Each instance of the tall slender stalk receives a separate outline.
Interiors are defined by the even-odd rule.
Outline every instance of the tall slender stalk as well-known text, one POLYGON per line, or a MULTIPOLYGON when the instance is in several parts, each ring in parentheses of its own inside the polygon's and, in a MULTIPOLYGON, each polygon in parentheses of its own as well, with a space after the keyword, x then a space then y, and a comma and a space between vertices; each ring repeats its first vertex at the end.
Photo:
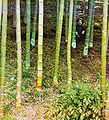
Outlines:
POLYGON ((93 47, 93 38, 94 26, 94 10, 95 4, 95 0, 93 0, 93 6, 92 15, 92 19, 91 30, 90 37, 89 46, 92 47, 93 47))
POLYGON ((38 24, 39 22, 38 27, 38 68, 37 66, 38 73, 37 78, 38 76, 37 80, 36 87, 37 90, 41 90, 42 88, 42 79, 43 67, 42 63, 43 64, 42 58, 43 56, 43 0, 39 0, 39 20, 38 24))
POLYGON ((57 36, 55 37, 57 37, 56 41, 57 39, 56 44, 56 49, 55 56, 55 60, 54 73, 53 82, 55 83, 59 82, 57 80, 58 66, 59 62, 59 57, 60 45, 61 39, 62 25, 63 20, 64 6, 64 0, 61 0, 60 2, 60 6, 59 19, 57 31, 57 36))
POLYGON ((69 0, 65 0, 65 37, 67 43, 68 33, 68 10, 69 0))
POLYGON ((24 23, 26 24, 27 19, 26 21, 27 9, 27 4, 28 0, 26 0, 26 2, 25 7, 26 5, 25 9, 26 7, 24 17, 24 23))
POLYGON ((83 54, 86 55, 88 55, 88 51, 89 41, 91 28, 92 15, 93 1, 94 0, 89 0, 89 4, 88 15, 88 20, 87 27, 86 36, 85 43, 84 50, 83 54))
POLYGON ((31 45, 34 46, 35 46, 35 40, 36 30, 37 26, 36 28, 37 20, 37 4, 38 0, 35 0, 35 8, 33 21, 33 25, 32 32, 31 45))
POLYGON ((16 108, 20 108, 21 106, 21 83, 22 79, 21 64, 21 30, 20 15, 20 0, 16 0, 16 35, 17 49, 17 81, 16 96, 16 108))
POLYGON ((83 12, 85 12, 85 0, 83 0, 83 12))
MULTIPOLYGON (((108 47, 109 35, 109 6, 108 9, 108 19, 107 17, 108 21, 107 26, 108 27, 107 30, 107 49, 108 47)), ((109 0, 108 0, 108 4, 109 2, 109 0)))
POLYGON ((107 13, 108 9, 107 4, 108 4, 108 0, 104 0, 103 7, 103 17, 102 32, 102 39, 101 54, 101 87, 103 91, 102 99, 105 100, 106 100, 106 57, 107 49, 106 51, 107 45, 107 19, 108 11, 107 13))
POLYGON ((28 69, 30 66, 30 25, 31 13, 30 4, 30 0, 27 0, 27 7, 26 5, 27 9, 26 14, 27 12, 26 17, 26 68, 28 69))
POLYGON ((59 10, 60 6, 59 5, 60 1, 58 0, 57 1, 57 15, 56 28, 56 40, 54 41, 57 41, 57 31, 59 18, 59 10))
POLYGON ((73 25, 72 38, 72 47, 75 48, 76 48, 76 12, 77 4, 77 0, 74 0, 74 4, 73 7, 74 5, 73 10, 73 25))
POLYGON ((0 64, 1 62, 0 67, 0 118, 1 120, 4 116, 4 107, 3 102, 4 98, 4 94, 5 80, 5 67, 6 53, 6 46, 7 32, 7 8, 8 10, 7 6, 8 0, 3 0, 3 14, 2 29, 2 33, 1 48, 1 60, 0 64))
POLYGON ((108 0, 104 0, 103 5, 103 17, 102 32, 102 41, 101 56, 101 87, 103 92, 102 97, 102 98, 106 103, 106 107, 104 112, 105 114, 105 120, 108 120, 109 118, 109 87, 107 93, 107 97, 106 96, 106 57, 108 44, 109 32, 109 18, 107 17, 109 13, 108 12, 108 0), (106 97, 107 99, 106 101, 106 97))
POLYGON ((2 18, 2 0, 0 0, 0 33, 1 31, 1 26, 2 22, 1 24, 2 18))
POLYGON ((69 21, 68 34, 67 47, 67 64, 68 78, 68 83, 71 83, 72 79, 71 65, 71 41, 72 27, 72 23, 73 9, 73 0, 70 0, 70 8, 69 17, 69 21))
POLYGON ((57 22, 59 17, 59 12, 60 4, 60 0, 57 0, 57 22))
MULTIPOLYGON (((1 33, 1 29, 2 19, 2 2, 4 1, 0 0, 0 31, 1 33)), ((0 48, 1 46, 1 39, 0 41, 0 48)), ((1 54, 1 50, 0 52, 1 54)))

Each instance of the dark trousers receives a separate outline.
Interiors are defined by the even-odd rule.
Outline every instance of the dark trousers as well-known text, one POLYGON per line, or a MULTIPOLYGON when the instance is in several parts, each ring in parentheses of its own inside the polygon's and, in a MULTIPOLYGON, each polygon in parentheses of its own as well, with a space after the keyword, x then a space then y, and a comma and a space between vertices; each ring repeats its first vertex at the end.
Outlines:
POLYGON ((76 42, 78 45, 81 40, 84 44, 85 40, 85 34, 83 35, 79 35, 77 36, 76 34, 76 42))

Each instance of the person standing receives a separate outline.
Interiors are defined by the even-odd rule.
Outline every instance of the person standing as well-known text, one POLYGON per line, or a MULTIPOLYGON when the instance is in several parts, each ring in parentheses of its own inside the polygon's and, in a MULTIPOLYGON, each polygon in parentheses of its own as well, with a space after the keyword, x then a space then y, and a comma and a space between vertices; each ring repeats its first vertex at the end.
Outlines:
POLYGON ((84 19, 80 18, 77 20, 76 31, 76 41, 78 45, 80 41, 84 41, 83 42, 85 41, 86 31, 85 27, 83 25, 83 20, 84 19))

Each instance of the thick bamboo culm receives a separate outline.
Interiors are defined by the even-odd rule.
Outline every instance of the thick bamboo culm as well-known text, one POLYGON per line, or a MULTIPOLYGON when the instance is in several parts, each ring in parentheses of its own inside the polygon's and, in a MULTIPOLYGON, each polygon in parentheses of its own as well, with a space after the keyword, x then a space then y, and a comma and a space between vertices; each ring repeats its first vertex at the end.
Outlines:
POLYGON ((91 27, 92 15, 93 2, 95 2, 93 0, 89 0, 89 4, 88 15, 88 20, 87 27, 86 36, 84 48, 83 54, 86 55, 88 55, 88 49, 90 36, 91 27))
POLYGON ((39 14, 38 29, 38 64, 37 68, 38 74, 37 75, 38 79, 37 77, 36 87, 37 88, 35 89, 40 91, 42 88, 42 80, 43 66, 43 58, 42 60, 43 54, 43 0, 39 0, 39 14))
POLYGON ((101 54, 101 87, 103 91, 102 99, 105 100, 106 100, 106 57, 107 49, 106 51, 107 45, 107 22, 108 8, 107 3, 108 5, 108 0, 104 0, 103 7, 103 17, 102 32, 102 39, 101 54))
POLYGON ((38 0, 35 0, 35 8, 33 21, 32 33, 31 44, 33 46, 35 46, 35 39, 36 31, 37 25, 36 27, 37 23, 37 8, 38 0))
POLYGON ((72 47, 75 48, 76 48, 76 12, 77 4, 77 0, 74 0, 74 2, 73 7, 74 5, 73 10, 73 25, 72 38, 72 47))
POLYGON ((26 5, 26 68, 28 69, 30 66, 30 28, 31 14, 31 10, 30 5, 31 7, 30 2, 30 0, 27 0, 26 5))
POLYGON ((67 80, 68 84, 71 84, 72 79, 72 75, 71 64, 71 41, 72 27, 72 23, 73 9, 73 0, 70 0, 70 6, 69 19, 68 33, 67 47, 67 77, 68 75, 67 80))
POLYGON ((63 20, 64 6, 64 0, 61 0, 60 2, 60 6, 59 19, 57 31, 57 34, 56 38, 57 36, 56 41, 57 39, 56 44, 56 49, 55 56, 55 60, 54 73, 53 81, 56 85, 58 82, 58 78, 57 77, 58 71, 59 57, 60 46, 61 40, 62 24, 63 20))
POLYGON ((16 95, 16 108, 20 108, 21 106, 21 88, 22 74, 21 61, 22 63, 21 58, 21 29, 20 14, 20 0, 16 0, 16 36, 17 50, 17 80, 16 95))
POLYGON ((67 43, 68 33, 68 18, 69 20, 68 10, 69 0, 65 0, 65 39, 67 43))
MULTIPOLYGON (((104 34, 108 37, 105 37, 106 39, 103 46, 104 46, 104 49, 106 46, 105 52, 105 53, 102 51, 102 55, 104 53, 105 54, 107 54, 108 43, 109 33, 109 13, 108 0, 106 1, 104 1, 103 10, 103 29, 105 33, 104 34), (107 28, 106 26, 105 22, 107 22, 107 28), (108 15, 108 17, 106 16, 104 15, 108 15), (105 19, 107 20, 104 20, 105 19), (106 30, 107 29, 107 32, 106 30), (106 45, 105 44, 106 42, 106 45)), ((102 88, 104 91, 103 95, 104 93, 104 95, 107 94, 107 96, 106 97, 102 96, 102 97, 105 101, 106 103, 106 107, 104 112, 105 114, 105 120, 109 120, 109 86, 107 91, 105 94, 106 88, 106 76, 105 77, 105 79, 104 78, 103 80, 104 77, 103 75, 103 79, 102 77, 102 83, 103 81, 104 79, 105 80, 104 83, 105 82, 104 84, 100 83, 104 86, 102 87, 105 87, 104 89, 102 88), (103 85, 105 84, 105 86, 103 85)), ((104 70, 103 69, 103 66, 101 65, 102 66, 101 70, 102 68, 103 72, 102 70, 102 75, 104 71, 104 73, 104 75, 107 74, 106 73, 106 66, 105 67, 104 65, 105 69, 105 70, 104 70)), ((103 55, 102 56, 102 62, 103 64, 103 55)), ((103 39, 105 38, 102 38, 102 43, 104 40, 103 39)), ((104 59, 105 58, 106 61, 106 55, 105 55, 104 59)), ((104 64, 105 65, 106 65, 106 63, 104 64)), ((105 60, 104 62, 106 62, 105 60)))
POLYGON ((6 46, 7 32, 7 8, 8 10, 7 6, 8 0, 3 0, 3 14, 2 29, 2 33, 1 48, 1 60, 0 64, 1 62, 0 67, 0 120, 2 120, 4 117, 4 107, 3 103, 4 99, 4 94, 5 80, 5 68, 6 54, 6 46))
POLYGON ((2 2, 4 1, 0 0, 0 31, 1 33, 1 29, 2 19, 2 2))

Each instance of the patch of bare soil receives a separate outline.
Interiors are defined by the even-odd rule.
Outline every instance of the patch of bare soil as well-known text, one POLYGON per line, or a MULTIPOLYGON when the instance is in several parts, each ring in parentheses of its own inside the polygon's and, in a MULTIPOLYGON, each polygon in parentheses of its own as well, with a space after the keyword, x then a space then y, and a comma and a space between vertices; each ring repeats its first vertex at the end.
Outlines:
POLYGON ((34 104, 29 104, 25 105, 21 105, 23 106, 19 109, 13 108, 15 107, 11 108, 11 112, 8 114, 11 114, 11 117, 17 120, 44 120, 44 117, 43 119, 45 109, 42 105, 34 104))

